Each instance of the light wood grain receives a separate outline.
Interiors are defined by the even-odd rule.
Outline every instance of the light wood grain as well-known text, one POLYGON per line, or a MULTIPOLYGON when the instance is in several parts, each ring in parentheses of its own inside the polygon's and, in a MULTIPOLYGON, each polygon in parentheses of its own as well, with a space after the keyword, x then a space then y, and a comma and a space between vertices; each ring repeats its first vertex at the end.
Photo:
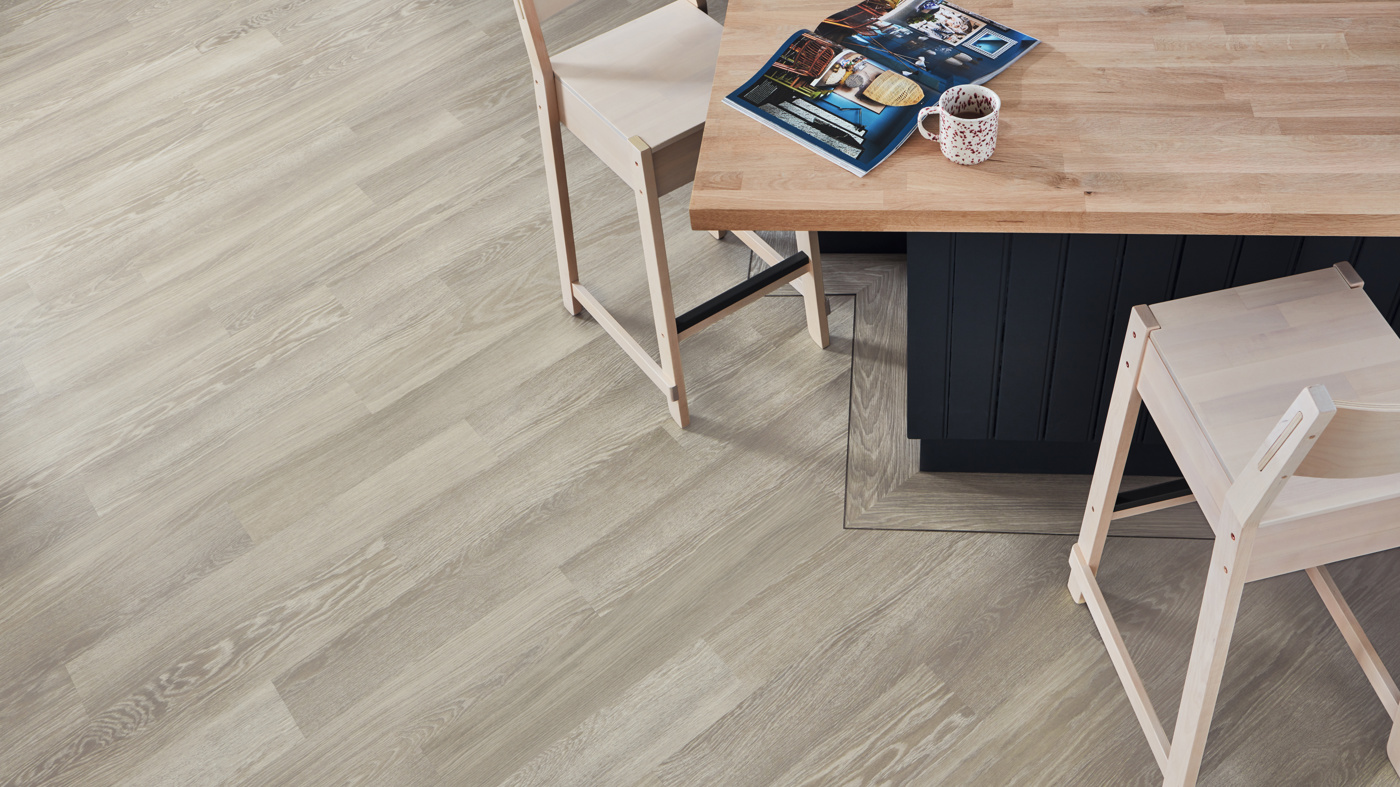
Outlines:
POLYGON ((1164 775, 1166 787, 1190 787, 1197 782, 1248 573, 1249 561, 1263 517, 1336 410, 1320 385, 1301 392, 1270 435, 1265 438, 1230 487, 1216 527, 1217 533, 1207 574, 1200 613, 1164 775))
POLYGON ((1364 2, 1313 6, 1292 2, 1191 2, 1169 6, 1114 2, 994 2, 969 6, 1043 42, 987 85, 1003 98, 997 149, 989 161, 973 167, 954 165, 917 135, 864 179, 851 175, 720 102, 752 76, 795 30, 811 29, 837 6, 805 0, 731 0, 690 210, 694 228, 747 227, 796 230, 1158 233, 1292 235, 1400 235, 1400 193, 1389 174, 1400 170, 1400 135, 1395 124, 1400 40, 1388 2, 1364 2))
POLYGON ((1163 432, 1209 519, 1215 520, 1224 509, 1227 491, 1246 470, 1255 447, 1277 427, 1277 415, 1306 385, 1324 385, 1331 398, 1353 402, 1337 409, 1345 414, 1335 441, 1322 434, 1317 440, 1328 447, 1316 461, 1307 461, 1264 515, 1250 577, 1261 578, 1400 545, 1400 535, 1384 525, 1399 504, 1400 482, 1392 472, 1393 447, 1385 437, 1391 403, 1400 401, 1400 342, 1353 278, 1334 268, 1161 304, 1153 308, 1163 328, 1154 332, 1144 371, 1143 394, 1152 412, 1162 414, 1163 432), (1367 436, 1377 439, 1379 447, 1361 449, 1367 436))
POLYGON ((596 712, 571 733, 552 744, 501 784, 505 787, 524 787, 528 785, 587 785, 607 783, 627 783, 646 774, 670 754, 727 713, 752 690, 739 682, 720 658, 702 640, 630 687, 615 704, 596 712))
MULTIPOLYGON (((740 767, 776 752, 787 783, 833 784, 875 774, 889 784, 1142 784, 1156 769, 1084 614, 1063 595, 1065 553, 1088 479, 922 478, 878 451, 904 451, 902 386, 903 259, 825 256, 831 349, 814 352, 799 293, 785 287, 686 341, 692 428, 682 431, 658 412, 658 396, 597 324, 560 311, 557 254, 527 56, 510 3, 387 0, 0 2, 0 161, 0 508, 0 784, 457 785, 576 771, 606 783, 769 785, 771 770, 740 767), (986 527, 1033 535, 843 530, 848 469, 864 523, 909 522, 934 530, 986 527), (1088 738, 1102 746, 1102 760, 1072 754, 1088 738), (918 489, 900 514, 888 489, 918 489)), ((1251 584, 1235 636, 1269 658, 1270 681, 1225 681, 1202 779, 1235 785, 1396 784, 1383 750, 1383 710, 1306 579, 1288 576, 1251 584), (1318 709, 1330 723, 1259 736, 1298 702, 1318 709)), ((1198 598, 1202 540, 1112 538, 1100 579, 1161 713, 1171 716, 1198 598), (1130 580, 1157 588, 1136 608, 1114 591, 1130 580)), ((577 246, 593 291, 647 351, 656 352, 631 188, 566 132, 577 246)), ((687 187, 660 199, 677 309, 691 308, 762 265, 741 241, 686 230, 687 187)), ((1400 572, 1380 555, 1330 567, 1380 656, 1400 652, 1390 599, 1400 592, 1400 572)), ((560 51, 664 3, 576 3, 544 23, 560 51)), ((1114 523, 1114 534, 1208 532, 1197 511, 1186 507, 1114 523)), ((788 232, 764 237, 785 255, 798 248, 788 232)))
POLYGON ((1375 404, 1336 402, 1337 414, 1299 469, 1299 476, 1331 478, 1362 478, 1400 473, 1400 404, 1375 404))
POLYGON ((1400 716, 1400 691, 1350 607, 1342 595, 1326 566, 1317 566, 1307 570, 1308 575, 1373 687, 1389 715, 1394 719, 1400 716))

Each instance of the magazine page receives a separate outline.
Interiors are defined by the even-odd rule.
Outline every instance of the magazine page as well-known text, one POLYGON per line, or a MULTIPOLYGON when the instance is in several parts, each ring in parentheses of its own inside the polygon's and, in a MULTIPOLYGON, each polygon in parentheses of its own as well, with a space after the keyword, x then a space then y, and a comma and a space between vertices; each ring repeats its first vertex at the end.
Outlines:
POLYGON ((818 26, 814 33, 850 49, 899 63, 903 73, 938 94, 957 84, 981 84, 997 74, 1036 45, 1037 39, 999 24, 979 14, 942 0, 865 0, 857 5, 832 15, 818 26))
POLYGON ((758 74, 726 98, 724 102, 862 177, 895 151, 914 132, 919 109, 937 101, 941 93, 953 85, 985 82, 1035 46, 1039 41, 944 0, 865 0, 831 16, 812 31, 800 31, 789 38, 758 74))
POLYGON ((919 108, 938 99, 938 93, 930 91, 900 72, 900 60, 887 58, 882 52, 857 51, 806 30, 794 34, 755 77, 728 96, 726 102, 860 176, 865 174, 895 150, 913 131, 919 108))

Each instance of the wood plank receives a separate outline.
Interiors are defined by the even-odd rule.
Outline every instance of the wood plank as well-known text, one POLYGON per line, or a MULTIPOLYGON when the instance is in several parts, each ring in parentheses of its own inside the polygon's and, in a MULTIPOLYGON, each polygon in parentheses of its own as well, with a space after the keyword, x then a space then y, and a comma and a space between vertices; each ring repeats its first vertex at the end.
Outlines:
POLYGON ((594 713, 570 734, 556 741, 500 784, 504 787, 525 787, 529 785, 583 785, 610 782, 626 783, 641 775, 720 718, 752 690, 740 682, 706 643, 700 641, 634 684, 615 703, 594 713), (613 751, 626 752, 620 760, 613 751))
MULTIPOLYGON (((826 781, 874 773, 894 784, 1141 783, 1155 769, 1087 616, 1063 596, 1065 536, 843 530, 848 525, 1073 532, 1085 490, 1060 476, 1013 486, 990 477, 927 477, 913 471, 903 424, 903 260, 825 255, 833 348, 813 351, 800 298, 786 287, 686 341, 694 428, 681 432, 658 409, 657 395, 596 323, 560 311, 554 244, 524 50, 509 3, 396 0, 0 1, 0 157, 16 163, 0 190, 0 678, 0 783, 322 785, 496 784, 529 766, 657 787, 692 773, 721 773, 720 784, 826 781), (827 686, 840 714, 791 714, 786 693, 827 686), (776 751, 780 773, 728 767, 776 751), (727 712, 728 671, 748 695, 727 712)), ((1284 577, 1250 585, 1237 631, 1246 651, 1268 654, 1270 681, 1226 680, 1204 778, 1241 785, 1390 784, 1381 708, 1306 580, 1284 577), (1323 729, 1277 725, 1298 702, 1328 716, 1323 729)), ((1179 680, 1204 547, 1198 540, 1111 538, 1101 583, 1148 682, 1179 680)), ((630 190, 567 133, 564 140, 585 281, 648 351, 654 350, 630 190)), ((688 188, 660 200, 678 306, 699 303, 758 264, 742 242, 686 231, 688 188)), ((1155 50, 1150 29, 1109 10, 1080 33, 1055 15, 1035 29, 1066 29, 1074 57, 1101 69, 1124 65, 1124 54, 1092 40, 1117 24, 1141 54, 1138 77, 1169 68, 1217 82, 1231 73, 1186 47, 1155 50)), ((1388 605, 1400 582, 1386 554, 1332 567, 1380 654, 1400 647, 1388 605)), ((1335 50, 1250 50, 1258 56, 1319 81, 1385 82, 1396 64, 1360 24, 1339 32, 1372 38, 1340 61, 1335 50)), ((1328 179, 1163 173, 1080 179, 1115 193, 1248 183, 1299 198, 1328 179)), ((579 4, 550 21, 562 49, 664 3, 579 4)), ((1321 134, 1317 119, 1231 116, 1177 134, 1321 134)), ((1181 535, 1200 520, 1189 506, 1123 521, 1123 533, 1181 535)), ((1198 6, 1172 13, 1185 36, 1231 23, 1198 6)), ((1271 99, 1199 89, 1190 101, 1219 108, 1271 99)), ((1151 117, 1118 115, 1109 135, 1151 132, 1151 117)), ((1366 193, 1388 182, 1373 171, 1337 179, 1366 193)), ((1054 135, 1090 130, 1068 117, 1043 126, 1054 135)), ((763 236, 783 254, 796 250, 787 232, 763 236)), ((1344 13, 1375 21, 1378 15, 1349 2, 1344 13)), ((1024 94, 1057 76, 1036 70, 1024 94)), ((1022 159, 1052 162, 1043 146, 1022 159)))
POLYGON ((225 784, 254 779, 264 767, 305 739, 271 683, 265 683, 249 691, 240 703, 205 726, 197 728, 142 763, 139 769, 120 783, 121 787, 135 787, 139 785, 160 785, 166 787, 225 784))

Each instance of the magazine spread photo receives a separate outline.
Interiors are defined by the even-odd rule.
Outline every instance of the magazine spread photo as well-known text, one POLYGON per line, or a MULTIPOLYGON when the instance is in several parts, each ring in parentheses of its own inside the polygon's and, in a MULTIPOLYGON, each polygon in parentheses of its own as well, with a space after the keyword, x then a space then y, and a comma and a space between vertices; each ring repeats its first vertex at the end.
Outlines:
POLYGON ((867 0, 829 17, 813 31, 799 31, 792 35, 758 74, 726 97, 725 102, 857 175, 865 175, 897 149, 913 133, 920 108, 935 103, 944 90, 955 85, 985 83, 1035 46, 1038 40, 943 0, 867 0))

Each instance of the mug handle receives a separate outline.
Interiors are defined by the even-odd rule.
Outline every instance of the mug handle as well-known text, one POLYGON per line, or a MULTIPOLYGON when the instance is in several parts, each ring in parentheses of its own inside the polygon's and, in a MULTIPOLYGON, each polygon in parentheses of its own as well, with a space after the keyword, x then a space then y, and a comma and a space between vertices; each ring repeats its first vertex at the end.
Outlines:
POLYGON ((942 111, 940 105, 934 104, 923 108, 919 111, 916 124, 919 132, 923 137, 931 141, 938 141, 938 133, 928 131, 924 125, 925 118, 932 114, 937 114, 941 115, 942 111))

